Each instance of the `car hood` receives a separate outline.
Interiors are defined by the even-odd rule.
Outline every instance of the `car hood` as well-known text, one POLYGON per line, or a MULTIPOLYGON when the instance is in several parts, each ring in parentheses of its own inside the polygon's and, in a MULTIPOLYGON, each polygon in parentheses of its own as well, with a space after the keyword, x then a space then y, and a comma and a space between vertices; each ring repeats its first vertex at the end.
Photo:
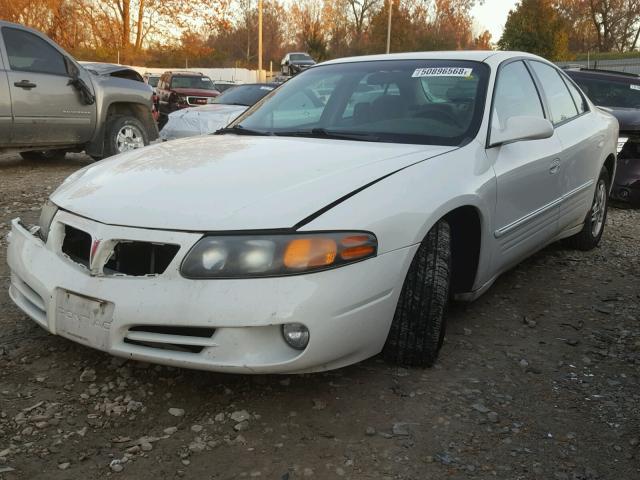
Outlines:
POLYGON ((218 96, 219 92, 216 90, 199 89, 187 88, 172 88, 172 91, 182 95, 189 96, 194 96, 211 97, 218 96))
POLYGON ((610 107, 600 106, 599 108, 611 114, 618 120, 620 131, 625 132, 636 131, 640 134, 640 109, 632 108, 610 107))
POLYGON ((341 140, 263 136, 216 135, 190 138, 158 144, 102 160, 74 174, 52 194, 51 200, 65 210, 108 224, 190 231, 213 231, 288 228, 342 197, 406 166, 455 149, 455 147, 373 143, 341 140))
POLYGON ((194 107, 178 110, 169 114, 167 122, 159 134, 163 140, 171 140, 185 137, 212 133, 224 127, 246 110, 247 106, 217 104, 211 104, 204 106, 194 107))

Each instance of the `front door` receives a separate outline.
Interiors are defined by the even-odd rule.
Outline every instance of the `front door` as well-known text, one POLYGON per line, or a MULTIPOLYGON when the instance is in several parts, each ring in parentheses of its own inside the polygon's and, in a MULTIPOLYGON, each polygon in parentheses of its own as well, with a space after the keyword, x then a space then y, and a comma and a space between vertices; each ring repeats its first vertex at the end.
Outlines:
MULTIPOLYGON (((85 143, 91 138, 95 124, 95 105, 84 105, 77 90, 71 85, 63 54, 46 40, 32 33, 18 28, 2 27, 2 32, 8 64, 7 79, 12 101, 14 122, 12 142, 14 145, 33 146, 71 145, 85 143)), ((91 82, 86 71, 80 69, 81 78, 91 87, 91 82)))
MULTIPOLYGON (((543 246, 556 235, 558 228, 559 202, 561 195, 560 174, 561 143, 555 134, 547 139, 523 141, 487 148, 487 157, 493 162, 497 185, 496 208, 492 227, 495 244, 493 255, 494 270, 498 271, 509 267, 543 246)), ((504 65, 499 71, 493 101, 492 128, 504 128, 508 119, 514 116, 534 116, 545 118, 542 102, 529 71, 521 60, 504 65)))

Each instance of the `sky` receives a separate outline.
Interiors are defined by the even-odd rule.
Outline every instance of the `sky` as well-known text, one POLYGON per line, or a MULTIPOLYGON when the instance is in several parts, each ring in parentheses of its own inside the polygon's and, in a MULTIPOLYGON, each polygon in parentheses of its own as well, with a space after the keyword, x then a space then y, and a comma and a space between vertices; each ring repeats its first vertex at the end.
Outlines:
POLYGON ((517 0, 484 0, 483 5, 477 5, 472 11, 476 21, 479 30, 488 29, 492 35, 492 42, 497 42, 501 36, 504 25, 506 21, 509 10, 513 8, 517 0))

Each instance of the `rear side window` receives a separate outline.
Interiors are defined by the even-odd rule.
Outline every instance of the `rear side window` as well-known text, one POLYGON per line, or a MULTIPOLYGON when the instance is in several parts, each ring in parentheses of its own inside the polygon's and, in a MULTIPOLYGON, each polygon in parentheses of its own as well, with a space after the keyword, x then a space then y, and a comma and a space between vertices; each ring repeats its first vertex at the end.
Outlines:
POLYGON ((550 66, 537 61, 531 61, 530 63, 542 86, 549 104, 552 123, 555 125, 571 119, 578 115, 578 111, 571 95, 565 83, 556 69, 550 66))
POLYGON ((580 91, 578 90, 572 82, 565 77, 564 80, 578 110, 579 115, 580 114, 584 113, 589 110, 587 103, 580 91))
POLYGON ((524 63, 520 61, 516 61, 508 64, 499 71, 493 102, 492 123, 493 127, 504 129, 509 118, 516 116, 530 116, 544 118, 544 113, 540 99, 531 76, 524 63))
POLYGON ((2 32, 11 70, 18 71, 44 73, 68 76, 63 55, 47 42, 32 33, 17 29, 4 27, 2 32))

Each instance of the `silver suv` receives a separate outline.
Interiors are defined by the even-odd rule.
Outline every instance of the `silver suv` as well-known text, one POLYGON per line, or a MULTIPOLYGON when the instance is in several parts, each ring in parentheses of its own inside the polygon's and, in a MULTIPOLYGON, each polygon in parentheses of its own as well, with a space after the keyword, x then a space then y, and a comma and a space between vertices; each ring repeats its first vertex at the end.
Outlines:
POLYGON ((26 159, 42 159, 82 151, 97 159, 144 146, 158 137, 158 130, 152 116, 152 88, 143 83, 109 76, 93 75, 56 44, 41 33, 17 24, 0 21, 0 153, 18 152, 26 159))

